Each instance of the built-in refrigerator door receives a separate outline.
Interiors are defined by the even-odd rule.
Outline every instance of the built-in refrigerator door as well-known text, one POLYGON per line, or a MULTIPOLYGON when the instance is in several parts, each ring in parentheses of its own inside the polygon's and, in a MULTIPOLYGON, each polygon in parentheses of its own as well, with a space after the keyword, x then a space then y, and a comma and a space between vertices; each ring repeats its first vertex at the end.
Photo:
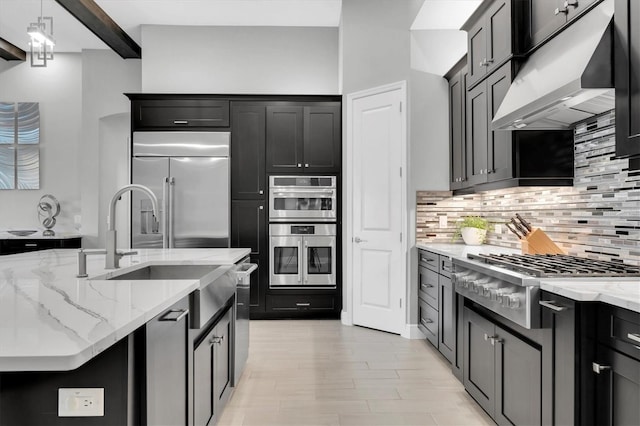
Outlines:
POLYGON ((171 208, 169 229, 173 229, 173 247, 178 248, 203 247, 229 247, 230 239, 230 210, 229 159, 225 157, 176 157, 170 159, 171 188, 170 192, 171 208))
POLYGON ((169 175, 169 159, 164 157, 141 157, 132 159, 132 183, 143 185, 152 190, 157 197, 160 211, 160 217, 157 222, 153 220, 151 202, 146 195, 138 191, 132 191, 131 225, 132 248, 163 248, 162 219, 164 211, 165 200, 163 194, 163 187, 165 180, 169 175))

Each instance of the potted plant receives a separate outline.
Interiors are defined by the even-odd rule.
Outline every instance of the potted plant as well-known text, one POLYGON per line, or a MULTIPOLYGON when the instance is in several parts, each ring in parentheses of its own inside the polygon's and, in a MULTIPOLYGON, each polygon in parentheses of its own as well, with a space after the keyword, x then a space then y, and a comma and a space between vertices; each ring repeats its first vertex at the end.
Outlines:
POLYGON ((466 245, 480 245, 484 243, 489 226, 489 222, 484 218, 477 216, 465 216, 462 221, 457 224, 457 229, 454 235, 454 240, 461 236, 466 245))

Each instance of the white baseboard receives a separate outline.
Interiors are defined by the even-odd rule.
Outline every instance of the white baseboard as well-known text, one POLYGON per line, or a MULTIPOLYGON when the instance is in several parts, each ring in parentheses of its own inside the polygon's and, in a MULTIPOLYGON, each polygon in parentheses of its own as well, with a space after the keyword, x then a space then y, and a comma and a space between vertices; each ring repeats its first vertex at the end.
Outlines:
POLYGON ((401 337, 409 339, 426 339, 426 337, 416 324, 406 324, 404 332, 401 335, 401 337))
POLYGON ((341 312, 341 323, 344 324, 342 325, 353 326, 353 323, 351 318, 349 314, 343 310, 341 312))

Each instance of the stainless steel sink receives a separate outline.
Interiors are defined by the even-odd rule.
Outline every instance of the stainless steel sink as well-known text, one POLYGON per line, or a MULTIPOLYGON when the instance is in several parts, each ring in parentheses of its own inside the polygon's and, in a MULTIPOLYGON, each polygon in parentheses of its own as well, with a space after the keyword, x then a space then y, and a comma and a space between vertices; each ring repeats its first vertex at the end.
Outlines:
POLYGON ((151 265, 113 276, 106 278, 108 280, 169 280, 192 279, 200 279, 219 268, 219 265, 151 265))
POLYGON ((189 295, 190 313, 190 328, 195 329, 200 329, 210 322, 215 315, 225 306, 234 295, 236 290, 237 277, 236 273, 237 265, 200 265, 163 264, 142 266, 136 269, 113 272, 92 278, 94 280, 182 280, 199 280, 199 287, 189 295))

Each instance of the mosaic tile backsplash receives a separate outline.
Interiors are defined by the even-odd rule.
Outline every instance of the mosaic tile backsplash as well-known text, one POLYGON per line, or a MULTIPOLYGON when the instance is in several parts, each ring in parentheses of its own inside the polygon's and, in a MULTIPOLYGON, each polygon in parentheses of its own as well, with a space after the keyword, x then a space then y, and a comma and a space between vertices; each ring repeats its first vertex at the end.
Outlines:
POLYGON ((505 247, 520 248, 519 240, 503 225, 495 229, 497 224, 504 224, 517 212, 535 226, 545 231, 556 244, 569 254, 607 260, 622 260, 628 264, 640 265, 640 171, 629 170, 627 159, 615 159, 615 117, 612 111, 576 125, 574 134, 575 148, 575 175, 573 187, 543 187, 513 188, 461 196, 452 196, 451 192, 417 192, 417 240, 423 242, 451 242, 456 229, 456 222, 466 215, 477 215, 487 218, 492 224, 486 243, 505 247), (447 226, 440 227, 441 216, 446 216, 447 226))

